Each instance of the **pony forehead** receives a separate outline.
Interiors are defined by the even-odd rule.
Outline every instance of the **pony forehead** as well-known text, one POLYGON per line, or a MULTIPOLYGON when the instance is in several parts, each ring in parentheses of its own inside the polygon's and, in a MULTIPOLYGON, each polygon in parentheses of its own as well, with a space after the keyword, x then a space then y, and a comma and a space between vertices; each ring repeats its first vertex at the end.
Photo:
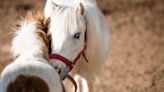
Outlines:
POLYGON ((75 9, 71 7, 62 7, 58 6, 57 8, 56 6, 55 15, 54 13, 51 17, 51 21, 50 32, 53 32, 54 30, 58 31, 56 30, 69 31, 71 31, 72 32, 76 30, 76 29, 80 29, 85 26, 84 16, 83 16, 79 14, 77 14, 75 9))

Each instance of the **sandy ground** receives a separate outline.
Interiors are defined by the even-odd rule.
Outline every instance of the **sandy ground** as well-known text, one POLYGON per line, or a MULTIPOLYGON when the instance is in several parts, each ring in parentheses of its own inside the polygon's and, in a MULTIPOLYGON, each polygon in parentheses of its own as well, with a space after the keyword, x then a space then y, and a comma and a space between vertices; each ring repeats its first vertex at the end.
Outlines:
MULTIPOLYGON (((102 74, 101 81, 98 82, 95 88, 95 92, 164 92, 164 33, 164 0, 98 0, 98 3, 105 15, 106 15, 110 25, 112 34, 112 47, 111 52, 107 61, 105 64, 105 68, 102 74)), ((39 9, 43 9, 45 0, 0 0, 0 71, 9 63, 11 62, 9 51, 10 51, 12 35, 13 31, 11 30, 14 26, 19 15, 24 15, 27 10, 31 10, 35 11, 39 9)))

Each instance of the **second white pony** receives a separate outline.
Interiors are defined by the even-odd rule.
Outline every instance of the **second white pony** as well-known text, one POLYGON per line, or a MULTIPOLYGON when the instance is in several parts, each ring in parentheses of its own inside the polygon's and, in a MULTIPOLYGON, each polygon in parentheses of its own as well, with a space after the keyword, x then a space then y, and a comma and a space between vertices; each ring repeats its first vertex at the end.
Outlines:
POLYGON ((106 59, 107 58, 111 42, 111 36, 110 34, 108 22, 106 21, 105 17, 97 6, 96 1, 92 0, 47 0, 44 13, 46 17, 50 17, 51 19, 50 29, 50 33, 52 36, 52 55, 51 64, 59 71, 60 75, 64 80, 68 73, 72 69, 76 62, 77 61, 78 61, 74 70, 73 69, 73 74, 78 74, 83 77, 89 82, 90 90, 92 92, 92 89, 94 82, 95 75, 99 74, 101 67, 106 59), (88 60, 88 63, 84 62, 88 60))

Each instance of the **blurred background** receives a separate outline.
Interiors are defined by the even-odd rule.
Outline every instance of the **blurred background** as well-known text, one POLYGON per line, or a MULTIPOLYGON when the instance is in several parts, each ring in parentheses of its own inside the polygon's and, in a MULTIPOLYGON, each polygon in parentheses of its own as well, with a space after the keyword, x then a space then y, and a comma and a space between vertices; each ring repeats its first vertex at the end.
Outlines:
MULTIPOLYGON (((111 29, 112 37, 112 46, 110 54, 108 58, 107 62, 105 62, 105 66, 104 70, 102 74, 101 81, 98 82, 95 87, 95 92, 164 92, 164 0, 97 0, 99 6, 105 15, 108 21, 111 29)), ((11 42, 13 35, 12 28, 16 25, 16 21, 19 15, 23 15, 29 10, 35 11, 40 9, 43 10, 46 0, 0 0, 0 73, 4 67, 12 61, 10 58, 10 52, 11 42)))

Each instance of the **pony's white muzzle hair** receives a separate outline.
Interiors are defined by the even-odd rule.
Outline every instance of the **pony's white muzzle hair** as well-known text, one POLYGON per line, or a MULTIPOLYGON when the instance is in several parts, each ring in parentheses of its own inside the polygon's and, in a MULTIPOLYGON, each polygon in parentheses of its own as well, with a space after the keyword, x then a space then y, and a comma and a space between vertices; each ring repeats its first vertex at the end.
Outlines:
POLYGON ((50 63, 59 74, 62 80, 63 79, 64 80, 69 72, 70 70, 68 66, 59 60, 55 59, 52 59, 51 58, 50 63))

